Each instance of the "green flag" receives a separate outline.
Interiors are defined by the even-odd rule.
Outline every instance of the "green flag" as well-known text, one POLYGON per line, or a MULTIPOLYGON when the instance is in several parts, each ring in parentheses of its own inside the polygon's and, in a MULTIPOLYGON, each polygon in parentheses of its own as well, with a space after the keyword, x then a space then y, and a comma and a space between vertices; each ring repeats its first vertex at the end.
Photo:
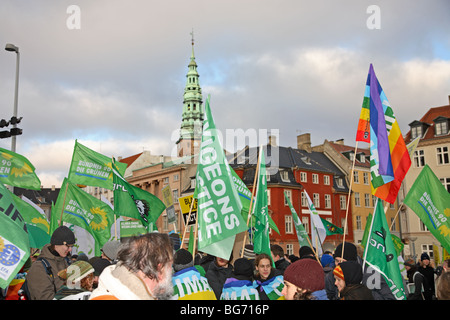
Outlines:
POLYGON ((267 183, 265 160, 264 152, 262 147, 260 147, 259 165, 257 182, 257 186, 254 203, 253 209, 253 213, 255 217, 255 224, 254 241, 253 243, 254 247, 254 251, 256 254, 265 253, 271 256, 269 231, 268 214, 267 183))
POLYGON ((229 259, 233 247, 236 234, 245 231, 247 227, 241 213, 242 205, 233 182, 231 168, 226 159, 211 113, 208 96, 205 106, 205 118, 203 126, 203 130, 196 177, 196 196, 198 200, 198 209, 197 213, 198 225, 198 250, 225 259, 229 259))
MULTIPOLYGON (((233 181, 235 184, 236 189, 239 195, 242 205, 242 210, 241 210, 244 221, 247 221, 250 205, 250 201, 252 197, 252 193, 243 182, 234 170, 231 168, 232 175, 233 181)), ((273 230, 279 234, 280 234, 279 230, 275 223, 270 216, 268 216, 269 222, 269 227, 273 230)), ((253 227, 254 225, 254 219, 253 221, 253 227)))
MULTIPOLYGON (((108 157, 90 149, 76 141, 68 176, 68 180, 75 184, 91 186, 96 186, 108 189, 113 190, 112 158, 108 157)), ((124 173, 128 164, 119 162, 115 162, 115 168, 122 176, 124 173)))
POLYGON ((59 219, 63 218, 61 223, 65 222, 79 226, 89 232, 93 237, 95 241, 95 256, 102 254, 100 250, 106 242, 110 239, 111 235, 110 231, 114 220, 114 212, 107 204, 84 191, 74 184, 69 181, 65 177, 55 205, 55 212, 51 212, 59 219))
POLYGON ((5 289, 20 270, 30 255, 30 248, 28 235, 26 225, 9 191, 0 181, 0 288, 5 289))
POLYGON ((44 213, 43 210, 33 203, 29 199, 24 196, 21 198, 11 193, 11 197, 12 196, 17 207, 27 226, 31 248, 35 248, 42 249, 42 247, 50 242, 50 226, 44 213))
POLYGON ((370 229, 369 230, 367 244, 365 244, 364 257, 364 262, 380 273, 384 277, 394 296, 397 300, 405 300, 406 296, 404 290, 402 276, 400 270, 398 259, 394 244, 392 240, 381 200, 377 198, 377 203, 374 211, 373 218, 370 229))
POLYGON ((0 149, 0 182, 8 185, 22 188, 27 189, 36 190, 40 190, 41 186, 41 182, 35 173, 35 169, 33 165, 23 156, 14 152, 1 148, 0 149))
POLYGON ((343 229, 338 227, 327 220, 321 217, 320 217, 324 227, 325 227, 326 232, 326 236, 338 234, 344 234, 343 229))
POLYGON ((287 199, 289 207, 290 208, 294 223, 297 235, 298 240, 300 247, 306 246, 310 247, 311 246, 308 240, 309 238, 307 233, 304 227, 295 210, 293 207, 289 198, 285 191, 285 198, 287 199))
POLYGON ((404 200, 404 204, 411 208, 425 225, 432 234, 449 253, 450 251, 450 194, 441 183, 429 166, 425 165, 412 186, 404 200))
POLYGON ((145 190, 139 188, 129 183, 114 169, 113 171, 114 191, 114 211, 117 216, 125 216, 139 220, 149 232, 153 230, 153 225, 166 208, 164 204, 159 198, 145 190))

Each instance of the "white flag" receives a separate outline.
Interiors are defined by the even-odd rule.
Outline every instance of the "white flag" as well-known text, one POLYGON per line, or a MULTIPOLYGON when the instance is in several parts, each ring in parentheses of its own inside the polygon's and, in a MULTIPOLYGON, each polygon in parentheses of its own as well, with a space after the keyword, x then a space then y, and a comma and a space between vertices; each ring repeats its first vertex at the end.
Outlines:
POLYGON ((305 189, 304 192, 307 200, 309 209, 311 214, 311 236, 312 244, 315 248, 319 256, 323 253, 322 248, 322 244, 325 239, 326 235, 326 230, 318 213, 316 209, 305 189))

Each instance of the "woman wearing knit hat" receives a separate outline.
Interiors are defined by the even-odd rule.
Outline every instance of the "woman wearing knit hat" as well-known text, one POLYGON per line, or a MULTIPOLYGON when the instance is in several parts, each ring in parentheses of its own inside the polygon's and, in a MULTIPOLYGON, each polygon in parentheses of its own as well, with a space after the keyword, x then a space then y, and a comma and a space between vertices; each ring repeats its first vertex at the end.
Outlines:
POLYGON ((66 269, 63 270, 58 273, 58 276, 65 280, 66 280, 66 284, 61 287, 56 293, 54 300, 88 300, 90 296, 93 289, 94 277, 94 269, 91 264, 87 262, 82 260, 78 260, 72 264, 66 269))
POLYGON ((284 286, 282 293, 286 300, 328 300, 325 290, 324 273, 322 266, 318 261, 311 259, 301 259, 288 266, 284 273, 284 286))
POLYGON ((341 263, 333 270, 333 274, 335 277, 335 284, 339 291, 339 295, 341 300, 374 300, 372 293, 365 285, 361 284, 363 277, 362 269, 360 264, 354 261, 346 261, 341 263))

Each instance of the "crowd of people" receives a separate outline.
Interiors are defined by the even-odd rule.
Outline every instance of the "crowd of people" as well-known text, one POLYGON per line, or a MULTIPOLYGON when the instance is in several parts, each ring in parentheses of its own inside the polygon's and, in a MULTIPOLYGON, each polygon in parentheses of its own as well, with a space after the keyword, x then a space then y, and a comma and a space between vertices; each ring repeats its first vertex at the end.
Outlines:
MULTIPOLYGON (((254 254, 252 245, 246 245, 235 260, 232 253, 228 260, 201 253, 193 255, 186 249, 175 247, 169 235, 155 232, 106 243, 103 247, 101 256, 88 258, 85 254, 72 255, 72 249, 75 244, 75 236, 69 228, 61 226, 53 233, 49 244, 45 245, 38 255, 32 255, 32 263, 26 265, 20 274, 23 280, 20 288, 3 292, 3 299, 12 300, 210 300, 395 300, 387 283, 381 275, 379 284, 375 287, 368 282, 373 273, 362 267, 362 259, 357 246, 348 242, 338 245, 334 252, 324 252, 319 258, 312 247, 300 247, 298 256, 285 254, 281 246, 271 245, 271 254, 254 254)), ((412 259, 405 261, 404 289, 408 300, 450 300, 450 282, 449 259, 437 268, 433 267, 429 257, 425 252, 418 263, 412 259)))

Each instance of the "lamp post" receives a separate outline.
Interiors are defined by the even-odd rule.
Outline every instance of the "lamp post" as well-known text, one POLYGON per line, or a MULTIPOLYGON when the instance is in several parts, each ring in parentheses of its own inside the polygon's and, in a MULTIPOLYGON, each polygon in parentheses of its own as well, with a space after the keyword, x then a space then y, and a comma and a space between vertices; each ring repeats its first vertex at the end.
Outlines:
MULTIPOLYGON (((14 106, 13 116, 17 118, 18 108, 18 92, 19 72, 19 68, 20 56, 19 49, 17 46, 8 43, 5 47, 6 52, 7 51, 16 52, 16 72, 15 85, 14 106)), ((11 151, 15 152, 16 150, 16 136, 14 135, 10 138, 12 138, 11 143, 11 151)), ((18 126, 15 124, 13 124, 13 128, 15 128, 18 126)))

